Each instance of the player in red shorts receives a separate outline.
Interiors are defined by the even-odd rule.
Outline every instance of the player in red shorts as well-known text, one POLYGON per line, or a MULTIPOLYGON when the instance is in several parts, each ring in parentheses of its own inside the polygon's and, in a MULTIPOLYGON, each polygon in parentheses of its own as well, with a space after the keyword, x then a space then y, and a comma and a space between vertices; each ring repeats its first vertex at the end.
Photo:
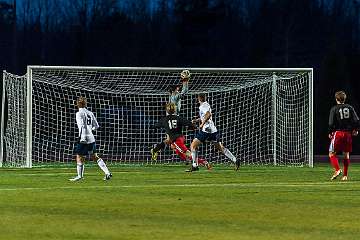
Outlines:
POLYGON ((345 91, 339 91, 335 93, 335 99, 337 104, 330 110, 329 121, 329 137, 331 141, 329 149, 329 155, 330 161, 335 171, 331 178, 332 181, 342 174, 342 171, 339 165, 337 155, 338 152, 343 152, 344 157, 343 161, 343 176, 341 180, 345 181, 348 180, 348 170, 350 162, 349 155, 352 150, 352 136, 357 136, 360 123, 359 125, 359 119, 353 107, 349 104, 345 104, 346 96, 345 91))
MULTIPOLYGON (((181 159, 185 161, 188 160, 192 160, 191 153, 185 144, 185 137, 183 136, 182 129, 184 127, 193 127, 192 122, 175 114, 176 112, 176 105, 173 103, 168 103, 166 107, 167 116, 161 119, 155 126, 157 128, 164 128, 169 139, 169 143, 171 147, 181 159)), ((205 165, 210 171, 211 166, 206 160, 199 158, 199 165, 205 165)))

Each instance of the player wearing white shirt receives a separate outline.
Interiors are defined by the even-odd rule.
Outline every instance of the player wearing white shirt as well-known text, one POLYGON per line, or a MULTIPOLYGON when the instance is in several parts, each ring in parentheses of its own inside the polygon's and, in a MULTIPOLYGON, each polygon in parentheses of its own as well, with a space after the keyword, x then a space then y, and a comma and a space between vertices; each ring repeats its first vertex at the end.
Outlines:
POLYGON ((219 134, 217 129, 212 119, 211 108, 209 104, 206 100, 206 94, 198 94, 198 100, 200 104, 199 111, 200 118, 193 121, 197 121, 201 122, 199 128, 200 126, 200 131, 196 135, 191 144, 192 164, 192 168, 191 166, 190 172, 199 170, 198 166, 197 149, 200 144, 206 141, 212 141, 216 149, 222 153, 228 158, 236 165, 235 169, 238 170, 240 165, 240 161, 236 159, 236 157, 226 148, 222 144, 219 139, 219 134))
POLYGON ((98 122, 97 121, 93 113, 85 108, 79 108, 79 110, 76 114, 76 121, 78 126, 79 132, 80 143, 83 143, 90 144, 95 142, 95 138, 91 130, 95 130, 99 128, 98 122))
POLYGON ((104 180, 109 180, 112 176, 105 163, 97 154, 96 149, 95 138, 92 131, 98 129, 99 125, 93 113, 86 109, 86 98, 80 97, 77 101, 77 106, 79 110, 76 114, 76 120, 79 131, 79 141, 76 145, 75 148, 77 167, 77 176, 68 180, 73 181, 77 181, 83 179, 84 169, 85 156, 90 155, 92 160, 97 161, 98 165, 105 174, 104 180))

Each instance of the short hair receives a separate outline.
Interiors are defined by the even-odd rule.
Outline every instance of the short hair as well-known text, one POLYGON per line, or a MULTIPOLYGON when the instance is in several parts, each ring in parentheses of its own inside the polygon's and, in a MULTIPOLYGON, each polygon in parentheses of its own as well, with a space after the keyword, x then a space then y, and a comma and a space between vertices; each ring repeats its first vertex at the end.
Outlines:
POLYGON ((206 94, 204 93, 199 93, 198 96, 199 99, 200 97, 201 101, 204 101, 202 102, 206 101, 206 94))
POLYGON ((168 93, 173 93, 176 89, 176 88, 180 87, 177 85, 172 85, 174 86, 170 86, 168 90, 170 92, 168 93))
POLYGON ((335 94, 335 99, 341 103, 344 103, 346 99, 346 97, 347 97, 345 92, 343 91, 337 91, 335 94))
POLYGON ((86 107, 87 103, 87 102, 86 98, 81 96, 81 97, 78 98, 76 104, 77 102, 77 106, 80 108, 82 108, 86 107))
POLYGON ((166 112, 169 114, 174 114, 176 111, 176 105, 173 103, 170 103, 166 104, 166 112))

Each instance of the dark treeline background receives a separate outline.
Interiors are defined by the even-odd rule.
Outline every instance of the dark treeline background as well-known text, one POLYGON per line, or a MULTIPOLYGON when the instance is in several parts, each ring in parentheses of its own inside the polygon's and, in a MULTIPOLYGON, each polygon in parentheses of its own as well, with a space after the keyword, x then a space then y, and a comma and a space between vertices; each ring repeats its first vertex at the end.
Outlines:
MULTIPOLYGON (((28 65, 81 65, 104 66, 225 67, 314 67, 314 154, 327 154, 328 148, 327 125, 329 111, 334 102, 334 91, 342 89, 348 93, 349 100, 360 113, 360 96, 358 92, 360 85, 360 37, 359 14, 360 0, 152 0, 30 0, 0 1, 0 68, 16 74, 24 74, 28 65)), ((355 139, 354 153, 360 153, 359 140, 355 139)))

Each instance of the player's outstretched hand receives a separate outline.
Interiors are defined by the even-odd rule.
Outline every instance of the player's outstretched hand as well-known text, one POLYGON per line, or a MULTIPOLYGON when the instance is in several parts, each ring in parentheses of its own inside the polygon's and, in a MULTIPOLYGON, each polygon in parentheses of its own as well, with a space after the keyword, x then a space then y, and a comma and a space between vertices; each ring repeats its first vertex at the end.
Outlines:
POLYGON ((181 77, 181 79, 183 83, 185 82, 189 82, 191 74, 189 70, 183 70, 180 75, 181 77))
POLYGON ((358 135, 358 131, 357 130, 353 130, 352 132, 352 136, 357 136, 358 135))

